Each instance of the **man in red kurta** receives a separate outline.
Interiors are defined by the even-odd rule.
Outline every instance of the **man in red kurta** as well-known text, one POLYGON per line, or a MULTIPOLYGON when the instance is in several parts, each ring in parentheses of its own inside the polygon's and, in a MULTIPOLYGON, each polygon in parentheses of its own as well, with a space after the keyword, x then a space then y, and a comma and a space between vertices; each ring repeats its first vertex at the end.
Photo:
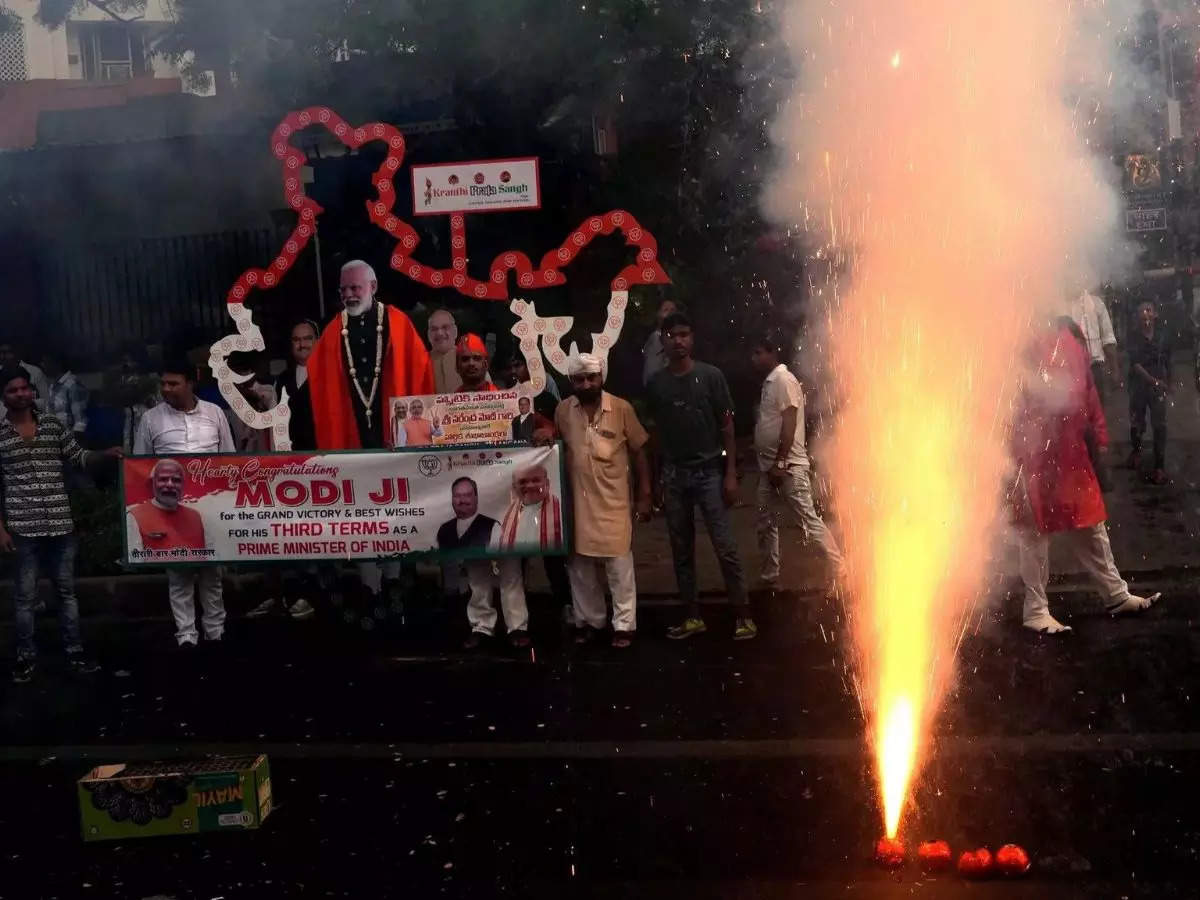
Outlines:
POLYGON ((307 366, 317 445, 319 449, 379 449, 391 444, 391 435, 384 409, 391 397, 433 394, 434 390, 433 369, 428 352, 408 317, 400 310, 380 304, 375 297, 378 286, 374 271, 362 260, 347 262, 341 273, 340 291, 345 310, 324 328, 311 353, 307 366))
POLYGON ((1033 630, 1051 634, 1071 631, 1049 613, 1046 589, 1049 572, 1048 554, 1050 534, 1058 534, 1103 594, 1109 614, 1121 614, 1145 610, 1159 598, 1158 593, 1146 599, 1131 594, 1115 565, 1105 524, 1106 509, 1088 448, 1089 440, 1100 454, 1106 453, 1108 442, 1106 423, 1083 344, 1073 335, 1070 320, 1061 321, 1034 342, 1029 357, 1031 371, 1025 385, 1022 408, 1016 422, 1014 456, 1020 471, 1015 492, 1020 541, 1020 570, 1025 589, 1022 624, 1033 630))

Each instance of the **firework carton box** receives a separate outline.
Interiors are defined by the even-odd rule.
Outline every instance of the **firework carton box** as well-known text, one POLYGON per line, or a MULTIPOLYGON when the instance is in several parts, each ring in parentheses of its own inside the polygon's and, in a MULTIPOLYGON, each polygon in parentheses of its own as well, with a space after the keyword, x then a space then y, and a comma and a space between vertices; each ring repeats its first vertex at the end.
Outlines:
POLYGON ((77 782, 83 840, 90 841, 221 831, 240 831, 258 828, 273 808, 268 759, 266 755, 196 761, 115 764, 96 767, 77 782))

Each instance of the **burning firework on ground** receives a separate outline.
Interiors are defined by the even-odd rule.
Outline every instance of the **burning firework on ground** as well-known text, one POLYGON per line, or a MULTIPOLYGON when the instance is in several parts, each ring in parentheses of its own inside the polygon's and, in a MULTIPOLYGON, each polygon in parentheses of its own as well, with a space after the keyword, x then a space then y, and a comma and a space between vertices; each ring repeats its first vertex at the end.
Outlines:
MULTIPOLYGON (((1081 269, 1110 232, 1117 207, 1100 165, 1085 152, 1063 89, 1073 76, 1076 16, 1097 3, 1048 3, 1044 0, 893 0, 842 0, 836 3, 794 3, 784 21, 804 89, 794 97, 775 127, 786 160, 767 198, 768 210, 782 221, 802 220, 828 267, 821 294, 828 304, 828 348, 838 396, 830 463, 837 517, 845 534, 850 571, 844 597, 856 644, 856 681, 873 750, 885 837, 894 840, 902 829, 915 775, 929 750, 931 726, 951 676, 955 650, 983 585, 1009 472, 1006 445, 1018 385, 1020 350, 1032 325, 1062 299, 1068 268, 1081 269)), ((898 842, 882 853, 895 861, 898 842)))

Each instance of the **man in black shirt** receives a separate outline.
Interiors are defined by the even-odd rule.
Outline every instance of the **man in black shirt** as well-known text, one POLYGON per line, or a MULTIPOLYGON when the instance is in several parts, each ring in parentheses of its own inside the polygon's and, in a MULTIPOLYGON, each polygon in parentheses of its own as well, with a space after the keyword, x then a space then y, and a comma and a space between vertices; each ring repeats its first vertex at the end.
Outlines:
POLYGON ((1165 470, 1165 446, 1167 437, 1166 414, 1166 397, 1171 390, 1170 377, 1170 341, 1164 329, 1157 327, 1157 310, 1152 302, 1142 302, 1137 311, 1137 330, 1130 338, 1128 347, 1130 420, 1132 450, 1129 460, 1129 467, 1136 470, 1139 466, 1141 446, 1147 410, 1153 432, 1153 469, 1149 479, 1156 485, 1166 484, 1168 480, 1165 470))
POLYGON ((694 507, 699 504, 722 570, 730 602, 735 608, 735 641, 754 638, 758 632, 750 614, 744 573, 727 511, 734 502, 738 491, 733 424, 733 404, 725 377, 713 366, 692 360, 693 334, 690 319, 678 312, 664 318, 661 329, 668 365, 653 375, 646 386, 646 395, 664 462, 663 472, 668 526, 679 592, 689 611, 683 623, 668 630, 671 639, 684 639, 707 630, 699 609, 696 583, 694 507))

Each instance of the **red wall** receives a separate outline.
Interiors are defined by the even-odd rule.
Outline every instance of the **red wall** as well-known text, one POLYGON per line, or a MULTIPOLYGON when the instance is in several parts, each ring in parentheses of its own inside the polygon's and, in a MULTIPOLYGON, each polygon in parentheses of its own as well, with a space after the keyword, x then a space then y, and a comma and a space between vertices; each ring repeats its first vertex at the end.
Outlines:
POLYGON ((132 98, 182 93, 182 86, 180 78, 157 78, 146 77, 118 83, 101 83, 64 79, 43 79, 20 82, 10 82, 0 85, 0 150, 18 150, 32 148, 36 142, 38 117, 43 110, 62 110, 122 106, 132 98))

